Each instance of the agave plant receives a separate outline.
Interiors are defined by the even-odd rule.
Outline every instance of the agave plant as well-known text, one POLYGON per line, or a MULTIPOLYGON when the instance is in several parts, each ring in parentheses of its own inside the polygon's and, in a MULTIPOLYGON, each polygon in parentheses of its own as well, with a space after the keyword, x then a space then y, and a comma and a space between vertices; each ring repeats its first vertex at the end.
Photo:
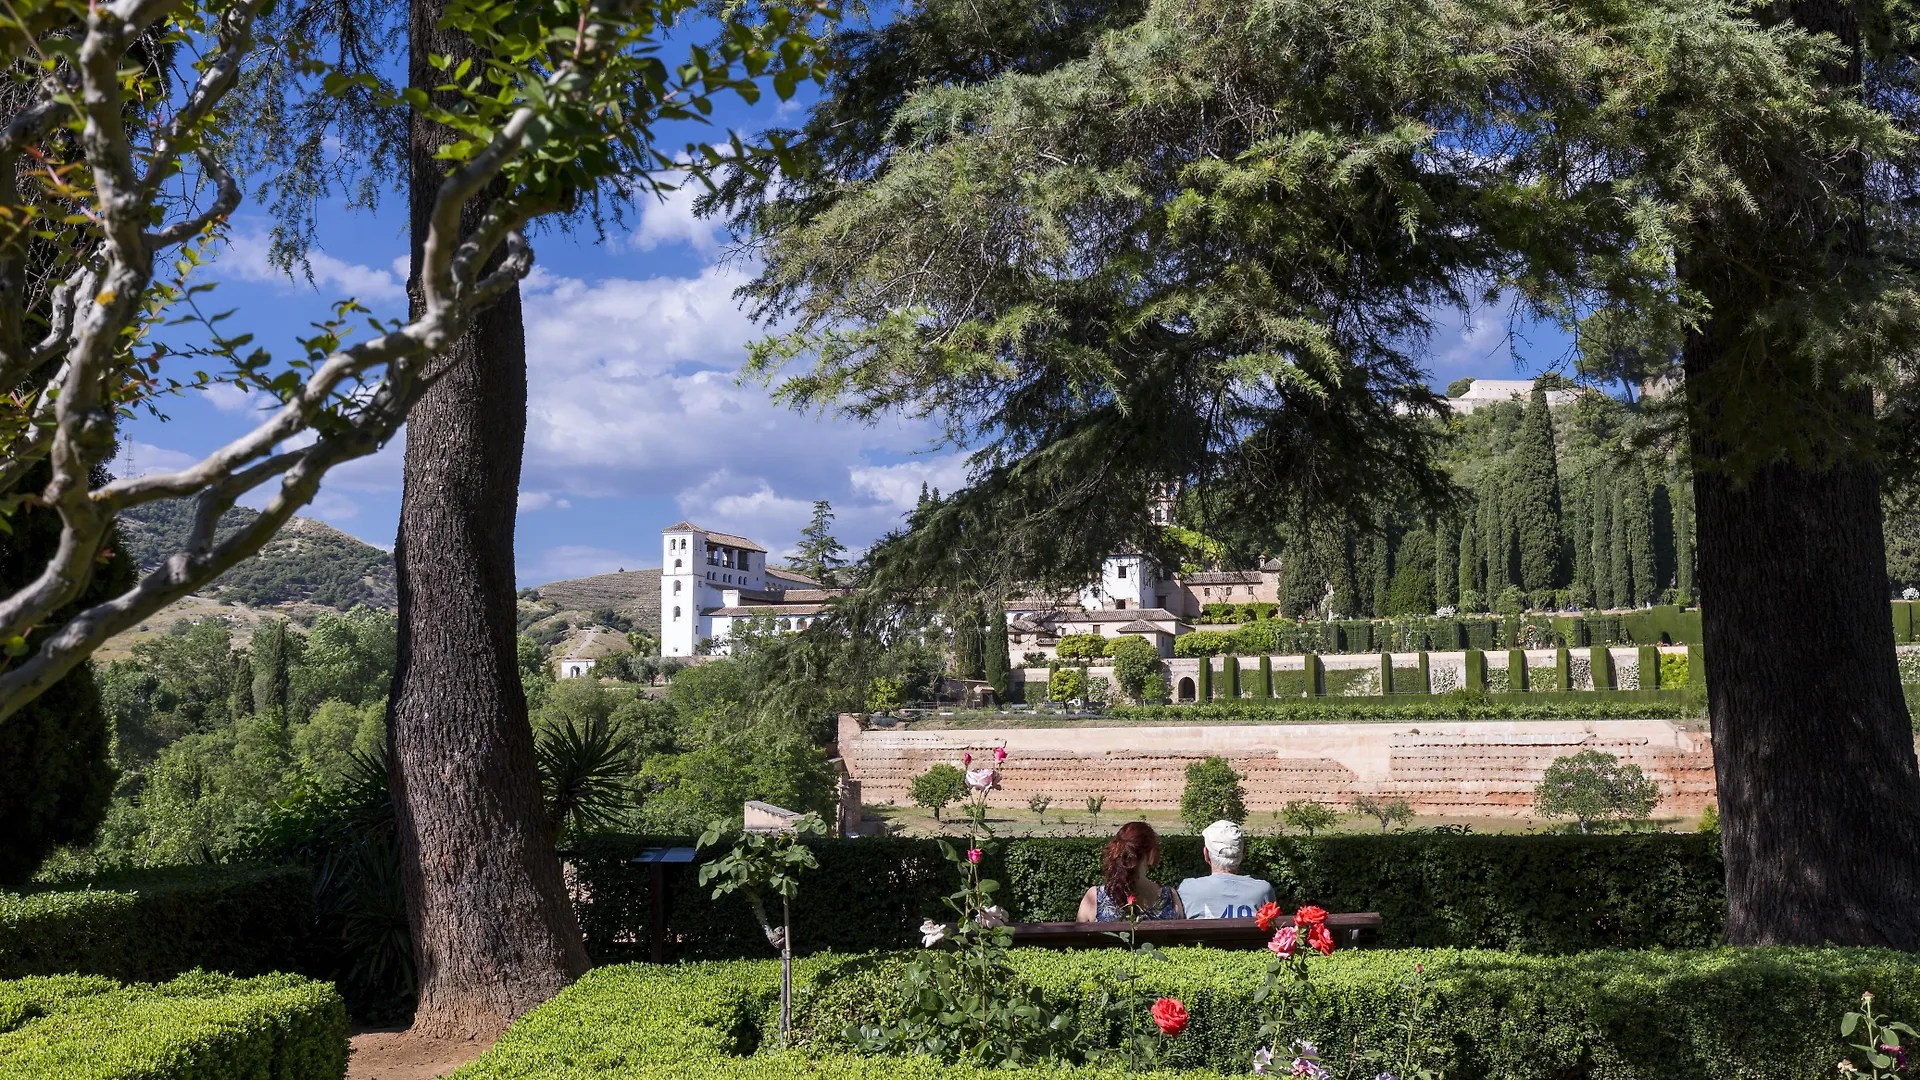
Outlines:
POLYGON ((629 732, 605 719, 569 717, 543 725, 536 735, 536 754, 548 815, 556 837, 617 828, 635 803, 632 786, 636 748, 629 732))

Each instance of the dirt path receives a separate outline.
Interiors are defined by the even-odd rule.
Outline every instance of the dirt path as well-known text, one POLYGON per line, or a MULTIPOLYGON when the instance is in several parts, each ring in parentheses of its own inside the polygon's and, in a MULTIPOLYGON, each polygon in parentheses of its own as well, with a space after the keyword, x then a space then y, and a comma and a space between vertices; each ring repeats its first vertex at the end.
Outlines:
POLYGON ((346 1080, 437 1080, 489 1049, 491 1043, 477 1040, 454 1040, 432 1039, 414 1035, 403 1029, 372 1029, 355 1032, 350 1038, 350 1053, 346 1080))

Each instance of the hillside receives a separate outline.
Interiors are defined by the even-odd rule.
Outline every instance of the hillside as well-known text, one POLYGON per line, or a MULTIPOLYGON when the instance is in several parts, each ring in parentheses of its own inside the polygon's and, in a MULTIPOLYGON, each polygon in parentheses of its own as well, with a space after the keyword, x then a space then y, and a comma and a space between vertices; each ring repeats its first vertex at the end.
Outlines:
MULTIPOLYGON (((222 576, 201 594, 218 601, 256 606, 305 603, 344 610, 360 604, 389 608, 397 602, 391 555, 314 519, 295 517, 256 554, 222 576)), ((145 571, 156 567, 166 555, 179 549, 191 525, 192 506, 179 500, 167 500, 131 509, 121 519, 121 544, 145 571)), ((223 516, 217 534, 224 537, 254 520, 257 512, 237 507, 223 516)))
POLYGON ((660 620, 660 569, 627 571, 553 582, 539 586, 533 592, 542 604, 555 610, 591 612, 610 609, 629 618, 635 627, 657 634, 660 620))

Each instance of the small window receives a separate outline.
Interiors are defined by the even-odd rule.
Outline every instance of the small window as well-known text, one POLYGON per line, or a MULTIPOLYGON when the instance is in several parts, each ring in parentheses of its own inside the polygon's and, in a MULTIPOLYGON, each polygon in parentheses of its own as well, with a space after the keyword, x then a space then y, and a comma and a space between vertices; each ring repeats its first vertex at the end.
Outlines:
POLYGON ((682 581, 676 580, 673 584, 673 593, 677 595, 682 591, 682 581))
POLYGON ((682 560, 676 558, 674 561, 674 568, 676 572, 682 569, 682 560))
POLYGON ((1117 578, 1123 580, 1128 579, 1128 567, 1124 564, 1117 567, 1117 578))
POLYGON ((677 621, 681 618, 682 613, 680 606, 673 606, 673 619, 677 621))
POLYGON ((1125 609, 1128 605, 1128 600, 1121 598, 1116 600, 1116 609, 1125 609))

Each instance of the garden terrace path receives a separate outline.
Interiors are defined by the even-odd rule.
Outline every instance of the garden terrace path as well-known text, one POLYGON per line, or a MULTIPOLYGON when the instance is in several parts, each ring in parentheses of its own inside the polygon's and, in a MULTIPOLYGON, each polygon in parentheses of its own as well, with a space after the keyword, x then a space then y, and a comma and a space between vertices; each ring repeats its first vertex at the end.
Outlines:
MULTIPOLYGON (((1201 945, 1227 949, 1257 949, 1266 946, 1273 934, 1261 930, 1254 919, 1198 919, 1143 921, 1137 925, 1137 939, 1162 946, 1201 945)), ((1056 949, 1114 948, 1116 932, 1125 932, 1120 922, 1053 922, 1014 925, 1014 945, 1056 949)), ((1379 913, 1338 913, 1328 915, 1326 923, 1340 948, 1365 948, 1377 939, 1384 920, 1379 913)))

